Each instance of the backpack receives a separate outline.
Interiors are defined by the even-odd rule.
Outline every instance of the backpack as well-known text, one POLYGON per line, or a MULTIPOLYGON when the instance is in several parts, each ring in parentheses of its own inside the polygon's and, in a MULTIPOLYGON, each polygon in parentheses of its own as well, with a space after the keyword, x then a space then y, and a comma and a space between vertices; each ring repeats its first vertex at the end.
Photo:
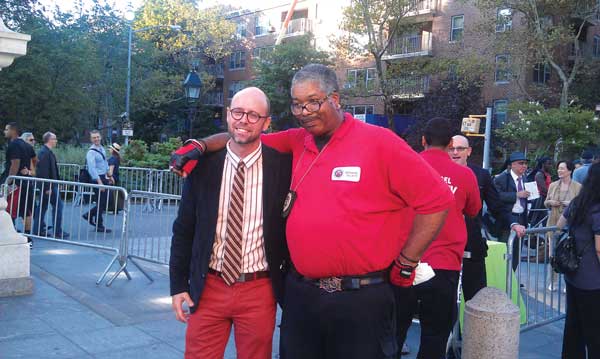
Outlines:
MULTIPOLYGON (((92 179, 87 168, 81 168, 79 174, 79 179, 78 177, 79 182, 84 183, 92 183, 92 179)), ((104 160, 106 160, 104 154, 100 151, 96 149, 90 147, 89 151, 94 151, 100 154, 104 160)))

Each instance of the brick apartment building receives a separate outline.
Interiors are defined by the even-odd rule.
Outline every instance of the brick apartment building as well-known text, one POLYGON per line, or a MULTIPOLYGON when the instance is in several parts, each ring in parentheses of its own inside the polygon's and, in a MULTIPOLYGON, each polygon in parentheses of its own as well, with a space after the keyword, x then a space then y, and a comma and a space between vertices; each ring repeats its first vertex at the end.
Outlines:
MULTIPOLYGON (((525 98, 525 91, 533 90, 543 92, 559 85, 558 77, 547 64, 520 64, 514 63, 509 52, 495 52, 488 46, 499 33, 518 28, 524 29, 524 22, 508 8, 497 8, 494 13, 482 14, 476 7, 459 0, 415 0, 415 10, 406 15, 419 26, 414 33, 393 39, 384 60, 388 63, 399 63, 426 58, 431 59, 451 57, 467 49, 489 65, 482 87, 482 105, 493 107, 496 124, 501 124, 506 118, 506 108, 509 101, 525 98), (490 19, 496 21, 495 29, 488 34, 482 34, 478 27, 481 22, 490 19)), ((211 65, 210 71, 217 76, 216 88, 206 97, 206 103, 215 106, 216 112, 228 105, 234 94, 244 86, 244 82, 252 78, 252 62, 273 47, 290 4, 283 5, 255 10, 242 10, 229 14, 228 18, 237 23, 237 35, 239 39, 233 52, 222 64, 211 65)), ((350 0, 323 1, 315 0, 300 0, 284 35, 284 41, 291 41, 297 36, 312 32, 317 49, 331 51, 330 36, 342 34, 339 28, 343 7, 349 5, 350 0)), ((384 115, 383 101, 373 93, 376 76, 374 61, 358 57, 350 60, 336 59, 336 66, 341 88, 350 89, 360 86, 364 91, 344 97, 346 109, 357 117, 364 120, 369 115, 384 115)), ((440 75, 433 76, 420 74, 391 80, 396 82, 394 99, 401 104, 398 108, 410 109, 412 103, 427 96, 441 81, 440 75)), ((600 18, 587 25, 580 41, 581 50, 588 56, 600 59, 600 18)), ((452 68, 442 77, 453 77, 452 68)))

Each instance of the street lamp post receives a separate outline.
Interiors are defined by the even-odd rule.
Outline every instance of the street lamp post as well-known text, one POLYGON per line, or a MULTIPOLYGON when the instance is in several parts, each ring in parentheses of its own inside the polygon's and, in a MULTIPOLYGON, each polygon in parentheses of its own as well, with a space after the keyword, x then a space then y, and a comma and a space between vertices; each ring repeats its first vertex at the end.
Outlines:
MULTIPOLYGON (((126 19, 129 21, 128 42, 128 48, 127 71, 126 89, 125 110, 125 120, 130 126, 130 103, 131 81, 131 64, 132 42, 133 34, 136 33, 153 29, 167 27, 175 31, 180 31, 182 26, 176 25, 161 25, 149 26, 145 27, 135 30, 132 29, 131 22, 133 19, 133 13, 128 14, 126 19)), ((129 135, 125 135, 125 145, 128 145, 128 141, 129 135)))
POLYGON ((202 82, 195 70, 191 70, 186 77, 183 83, 186 98, 189 106, 188 110, 189 130, 189 138, 193 138, 193 122, 196 108, 196 104, 200 96, 201 91, 202 87, 202 82))

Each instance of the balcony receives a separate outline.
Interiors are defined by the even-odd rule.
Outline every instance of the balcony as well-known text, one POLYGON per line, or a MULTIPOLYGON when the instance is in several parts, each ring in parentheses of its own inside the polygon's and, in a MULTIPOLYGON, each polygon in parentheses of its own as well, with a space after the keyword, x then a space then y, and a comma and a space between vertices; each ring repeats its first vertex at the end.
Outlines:
POLYGON ((405 76, 399 78, 388 80, 388 86, 390 86, 393 92, 393 99, 402 99, 421 98, 425 96, 425 94, 429 92, 430 80, 430 76, 405 76))
POLYGON ((436 0, 410 0, 409 4, 407 7, 407 12, 405 15, 406 17, 424 15, 432 15, 435 11, 436 5, 435 7, 436 0))
POLYGON ((299 19, 294 19, 290 21, 285 32, 284 38, 296 36, 300 36, 312 32, 313 28, 312 26, 313 24, 311 19, 305 18, 297 18, 299 19))
POLYGON ((222 91, 218 92, 213 91, 206 93, 203 98, 203 104, 207 105, 216 106, 223 106, 223 93, 222 91))
POLYGON ((422 32, 424 33, 401 37, 393 38, 391 41, 386 53, 382 58, 384 60, 391 60, 416 57, 425 56, 432 56, 432 36, 430 32, 422 32))

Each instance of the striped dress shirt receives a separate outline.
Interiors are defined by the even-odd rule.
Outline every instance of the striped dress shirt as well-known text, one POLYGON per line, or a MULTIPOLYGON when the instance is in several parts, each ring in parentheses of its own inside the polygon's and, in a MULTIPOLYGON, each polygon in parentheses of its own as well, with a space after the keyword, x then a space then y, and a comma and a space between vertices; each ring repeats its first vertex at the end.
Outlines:
POLYGON ((244 158, 240 159, 230 148, 228 143, 221 184, 217 222, 215 238, 209 266, 216 271, 222 271, 223 260, 227 238, 227 224, 230 195, 233 181, 239 161, 243 160, 246 169, 244 189, 243 228, 242 243, 242 273, 251 273, 268 270, 268 265, 265 253, 263 231, 263 179, 261 146, 244 158))

